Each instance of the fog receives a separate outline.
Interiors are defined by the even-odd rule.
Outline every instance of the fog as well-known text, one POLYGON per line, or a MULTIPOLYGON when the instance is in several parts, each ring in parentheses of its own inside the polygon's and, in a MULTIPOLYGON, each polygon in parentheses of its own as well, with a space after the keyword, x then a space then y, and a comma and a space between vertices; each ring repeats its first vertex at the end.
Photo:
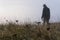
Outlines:
POLYGON ((15 20, 19 20, 20 22, 25 21, 33 21, 31 22, 37 21, 41 21, 42 22, 41 18, 42 14, 43 4, 46 4, 50 9, 51 16, 50 21, 51 22, 60 22, 60 0, 0 0, 0 22, 5 22, 5 20, 14 21, 15 20))

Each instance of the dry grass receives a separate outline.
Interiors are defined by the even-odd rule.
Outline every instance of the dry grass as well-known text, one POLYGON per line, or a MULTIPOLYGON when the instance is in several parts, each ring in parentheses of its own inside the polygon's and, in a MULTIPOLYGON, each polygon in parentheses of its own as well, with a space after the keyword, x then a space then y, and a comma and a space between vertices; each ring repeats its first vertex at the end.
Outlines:
POLYGON ((35 25, 35 24, 23 24, 23 25, 19 25, 14 23, 10 23, 6 25, 3 25, 2 24, 0 25, 0 40, 60 40, 60 29, 59 29, 60 24, 59 23, 56 23, 54 24, 54 23, 51 23, 51 25, 50 26, 45 25, 44 27, 43 25, 35 25), (50 27, 50 29, 48 27, 50 27), (47 29, 48 28, 48 29, 47 29))

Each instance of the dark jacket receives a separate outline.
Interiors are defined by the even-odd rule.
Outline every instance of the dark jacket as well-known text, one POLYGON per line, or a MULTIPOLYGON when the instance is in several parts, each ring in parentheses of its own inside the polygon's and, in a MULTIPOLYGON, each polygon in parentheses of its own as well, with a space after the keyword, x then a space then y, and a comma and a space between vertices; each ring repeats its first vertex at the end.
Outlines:
POLYGON ((43 9, 42 18, 46 19, 50 19, 50 9, 48 7, 44 7, 43 9))

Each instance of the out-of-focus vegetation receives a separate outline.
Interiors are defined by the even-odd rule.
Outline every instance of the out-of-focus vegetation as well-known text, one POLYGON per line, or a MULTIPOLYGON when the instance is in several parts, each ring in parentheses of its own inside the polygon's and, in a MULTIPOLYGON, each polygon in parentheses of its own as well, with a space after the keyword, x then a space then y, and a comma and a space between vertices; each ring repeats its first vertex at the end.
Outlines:
MULTIPOLYGON (((44 26, 40 24, 41 25, 31 24, 21 24, 21 25, 13 23, 10 23, 5 25, 1 24, 0 25, 0 40, 60 40, 60 26, 59 28, 60 24, 60 23, 51 23, 51 24, 47 26, 47 25, 44 26), (49 29, 49 27, 50 27, 50 28, 49 29)), ((17 20, 16 22, 18 22, 17 20)))

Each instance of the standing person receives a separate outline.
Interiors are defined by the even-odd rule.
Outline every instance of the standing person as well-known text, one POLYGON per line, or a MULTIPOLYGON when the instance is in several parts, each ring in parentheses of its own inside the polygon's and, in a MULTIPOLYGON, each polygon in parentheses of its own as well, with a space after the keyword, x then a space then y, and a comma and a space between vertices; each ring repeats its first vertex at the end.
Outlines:
POLYGON ((50 14, 50 10, 46 5, 45 3, 43 6, 43 10, 42 17, 41 17, 43 21, 43 23, 44 25, 46 21, 47 24, 49 24, 50 14))

